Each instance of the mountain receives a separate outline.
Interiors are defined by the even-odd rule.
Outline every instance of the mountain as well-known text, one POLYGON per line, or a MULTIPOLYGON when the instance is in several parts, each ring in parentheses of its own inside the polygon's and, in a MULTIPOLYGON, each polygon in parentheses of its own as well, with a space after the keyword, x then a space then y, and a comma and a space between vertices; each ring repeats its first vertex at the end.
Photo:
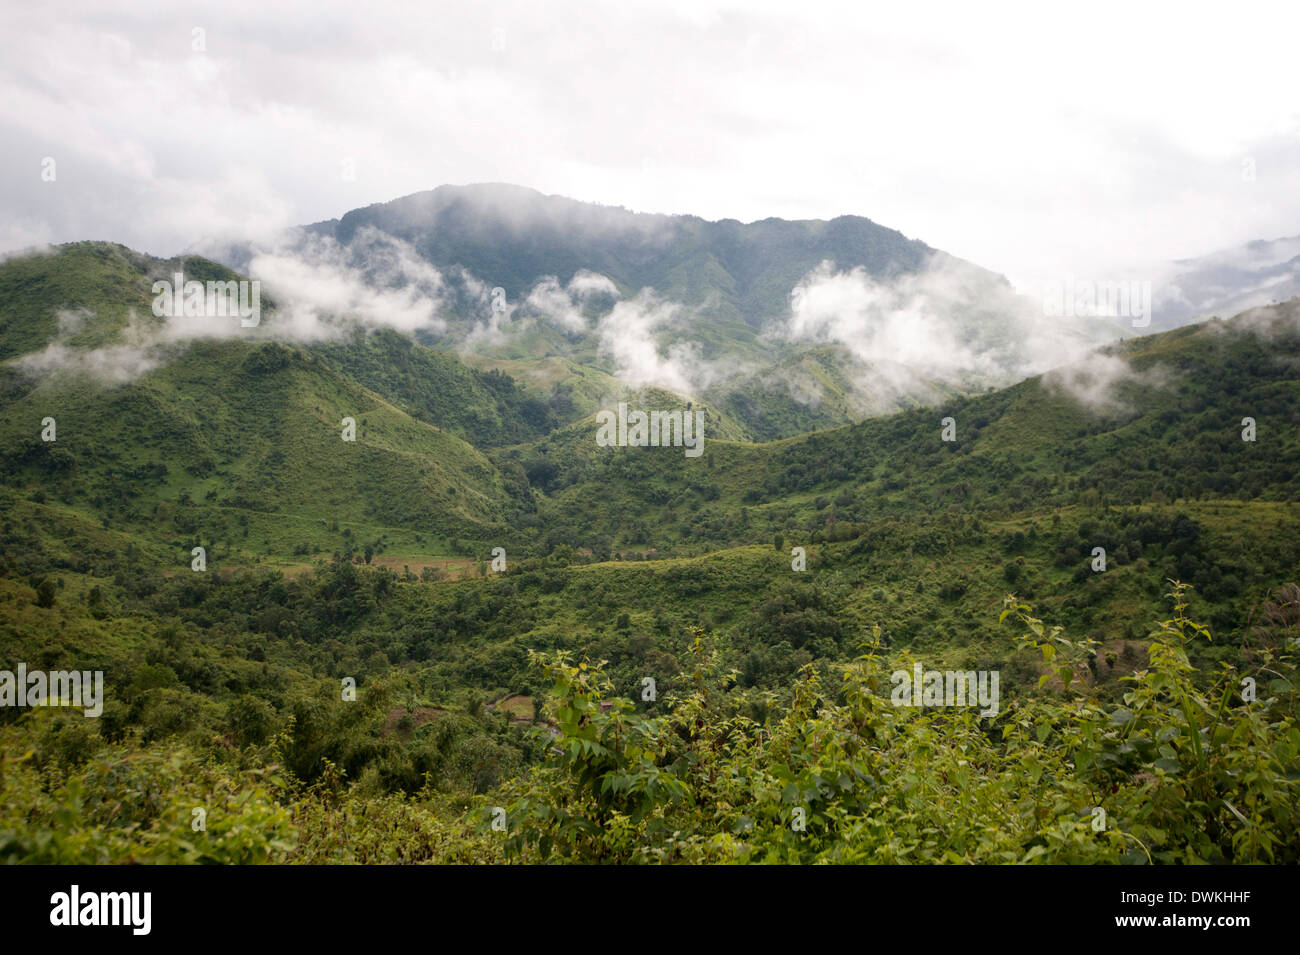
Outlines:
POLYGON ((1160 283, 1154 309, 1153 328, 1170 328, 1212 316, 1227 317, 1255 307, 1285 301, 1300 294, 1300 236, 1270 240, 1259 240, 1200 257, 1174 261, 1169 277, 1160 283))
POLYGON ((828 407, 820 420, 780 389, 803 376, 847 395, 844 377, 863 371, 842 351, 822 346, 784 360, 742 400, 732 393, 721 406, 695 400, 705 422, 704 455, 609 453, 594 443, 594 413, 616 399, 646 408, 684 409, 689 399, 655 388, 630 389, 570 360, 477 359, 479 369, 390 329, 340 326, 333 337, 306 343, 275 340, 285 322, 274 304, 257 329, 197 328, 144 311, 153 278, 183 267, 188 274, 236 275, 199 259, 160 261, 114 246, 79 243, 42 256, 0 262, 0 347, 19 354, 3 366, 0 465, 15 491, 25 486, 46 506, 80 514, 182 559, 195 540, 207 541, 234 564, 251 564, 370 549, 420 560, 460 553, 509 537, 526 553, 545 553, 560 545, 602 553, 735 546, 812 521, 844 524, 911 510, 920 499, 997 512, 1069 501, 1094 486, 1105 501, 1136 504, 1158 490, 1165 500, 1229 493, 1280 500, 1294 492, 1294 387, 1271 349, 1289 347, 1295 305, 1113 345, 1078 364, 986 394, 965 394, 936 380, 925 404, 903 413, 828 407), (1225 470, 1211 449, 1233 449, 1234 424, 1250 413, 1273 439, 1246 447, 1250 471, 1225 470), (755 422, 777 421, 764 438, 795 428, 816 433, 754 445, 755 422), (935 441, 939 419, 953 417, 960 440, 935 441), (42 442, 40 422, 57 420, 58 441, 42 442), (355 419, 357 442, 341 441, 341 422, 355 419), (1052 463, 1067 442, 1072 450, 1064 467, 1052 463), (836 423, 853 413, 865 420, 846 429, 836 423))
POLYGON ((792 288, 822 261, 832 260, 845 270, 861 266, 875 278, 920 270, 934 249, 863 217, 843 216, 827 222, 771 219, 745 224, 732 220, 710 222, 693 216, 648 214, 573 200, 503 183, 464 186, 446 186, 353 211, 340 218, 307 226, 306 231, 348 244, 367 227, 408 242, 427 261, 442 268, 462 267, 492 286, 503 286, 510 301, 522 299, 547 275, 566 285, 583 269, 609 277, 624 294, 649 287, 667 299, 700 308, 700 316, 722 324, 735 323, 758 331, 768 320, 785 317, 792 288))
MULTIPOLYGON (((1137 503, 1158 489, 1166 500, 1226 493, 1281 499, 1294 492, 1294 369, 1273 355, 1294 345, 1294 304, 1109 346, 1083 361, 987 394, 965 394, 934 381, 929 404, 891 415, 879 407, 853 427, 835 427, 835 419, 863 409, 831 409, 819 420, 762 378, 744 405, 734 394, 721 406, 695 400, 706 424, 703 456, 606 451, 594 442, 595 412, 620 400, 637 407, 682 410, 690 400, 663 389, 628 389, 564 358, 536 362, 478 359, 479 369, 390 329, 340 325, 332 338, 304 343, 275 339, 286 324, 274 303, 257 329, 196 326, 144 312, 153 278, 182 268, 189 274, 235 275, 201 259, 158 261, 115 246, 78 243, 48 254, 0 263, 0 347, 17 354, 0 374, 0 465, 12 485, 157 545, 183 549, 191 536, 219 542, 235 562, 250 563, 356 550, 361 542, 414 557, 434 557, 523 532, 526 552, 547 552, 559 543, 600 550, 723 547, 791 528, 792 514, 835 522, 910 510, 921 499, 1010 513, 1035 502, 1064 504, 1090 486, 1114 502, 1137 503), (1249 446, 1250 471, 1226 470, 1210 450, 1241 449, 1229 439, 1247 414, 1273 439, 1249 446), (817 433, 754 445, 754 422, 766 420, 817 433), (939 419, 953 417, 960 440, 934 441, 939 419), (57 420, 58 441, 40 440, 45 417, 57 420), (341 422, 356 421, 357 441, 341 441, 341 422), (838 502, 829 512, 808 502, 819 495, 838 502), (1067 465, 1052 464, 1066 443, 1071 447, 1067 465), (589 380, 584 391, 555 386, 589 380)), ((787 385, 801 374, 847 393, 843 378, 859 371, 842 352, 822 346, 788 359, 771 374, 787 385)))
POLYGON ((658 387, 723 408, 757 439, 783 437, 1011 382, 1079 355, 1121 334, 1111 322, 1046 317, 1001 277, 857 215, 820 220, 707 221, 694 216, 649 214, 551 196, 516 185, 440 186, 298 229, 272 248, 235 247, 209 253, 292 297, 294 283, 304 298, 346 275, 365 291, 343 297, 355 307, 369 298, 399 299, 393 309, 373 308, 372 323, 402 323, 422 343, 460 355, 473 365, 508 361, 519 380, 548 380, 553 391, 531 394, 543 402, 565 402, 555 391, 588 389, 592 371, 626 388, 658 387), (406 314, 415 299, 424 310, 422 318, 406 314))

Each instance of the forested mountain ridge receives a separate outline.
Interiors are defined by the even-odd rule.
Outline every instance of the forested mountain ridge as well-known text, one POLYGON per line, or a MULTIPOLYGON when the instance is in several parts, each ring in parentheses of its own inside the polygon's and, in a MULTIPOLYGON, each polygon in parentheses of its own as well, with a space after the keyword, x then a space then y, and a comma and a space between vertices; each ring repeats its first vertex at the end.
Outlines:
POLYGON ((829 221, 769 219, 746 224, 731 220, 711 222, 695 216, 640 213, 543 194, 529 188, 504 184, 445 186, 352 211, 340 218, 307 226, 307 231, 330 236, 346 244, 367 226, 411 243, 421 256, 441 268, 460 266, 504 289, 511 300, 524 298, 540 279, 550 275, 567 285, 579 271, 590 270, 607 276, 626 293, 648 287, 673 300, 697 306, 719 297, 706 314, 759 328, 764 320, 785 315, 791 289, 822 261, 830 259, 846 270, 860 266, 876 277, 919 270, 935 249, 861 216, 844 216, 829 221))
POLYGON ((695 216, 637 213, 501 183, 438 187, 291 231, 266 249, 254 244, 213 249, 210 255, 249 274, 292 282, 310 273, 332 283, 342 271, 370 296, 412 296, 429 307, 423 321, 408 317, 420 342, 467 356, 470 363, 510 362, 522 378, 545 364, 552 390, 533 395, 548 403, 584 384, 582 370, 556 380, 557 358, 618 380, 624 388, 662 387, 711 404, 737 421, 755 441, 788 436, 1012 382, 1122 334, 1115 320, 1043 315, 1042 305, 1017 294, 1005 278, 857 215, 821 220, 708 221, 695 216))

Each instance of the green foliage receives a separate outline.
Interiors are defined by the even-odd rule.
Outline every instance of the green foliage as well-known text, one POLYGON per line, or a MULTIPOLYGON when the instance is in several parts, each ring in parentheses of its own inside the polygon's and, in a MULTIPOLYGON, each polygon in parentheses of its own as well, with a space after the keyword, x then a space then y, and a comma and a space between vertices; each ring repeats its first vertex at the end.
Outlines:
POLYGON ((551 757, 512 789, 507 851, 526 860, 559 856, 583 862, 951 862, 1002 863, 1296 862, 1300 731, 1296 726, 1295 647, 1261 661, 1261 671, 1278 673, 1277 695, 1251 703, 1231 702, 1237 674, 1228 670, 1205 691, 1194 686, 1185 646, 1208 631, 1186 618, 1185 587, 1174 584, 1175 618, 1160 624, 1152 643, 1151 668, 1135 674, 1124 707, 1108 708, 1069 690, 1078 658, 1090 652, 1089 642, 1068 639, 1033 616, 1029 607, 1008 597, 1007 610, 1027 628, 1024 644, 1051 666, 1045 676, 1062 682, 1063 697, 1018 697, 988 724, 971 712, 892 707, 885 687, 890 671, 910 668, 910 654, 882 655, 879 627, 856 659, 840 667, 840 687, 830 693, 813 670, 806 670, 786 713, 761 725, 727 710, 697 637, 694 687, 661 717, 645 718, 623 699, 601 706, 609 686, 600 668, 543 653, 537 663, 555 683, 551 706, 559 727, 551 757))
MULTIPOLYGON (((1113 349, 1135 369, 1177 368, 1159 387, 1127 381, 1111 410, 1088 410, 1039 381, 762 445, 743 441, 840 423, 844 363, 834 353, 786 356, 824 388, 822 410, 783 405, 766 386, 708 404, 705 455, 596 447, 588 414, 618 388, 589 365, 556 357, 542 328, 519 356, 474 359, 483 371, 390 332, 305 348, 257 338, 187 343, 158 368, 121 386, 71 372, 40 380, 0 367, 0 636, 9 662, 105 671, 105 709, 97 721, 71 711, 0 709, 0 860, 16 862, 1207 862, 1297 862, 1295 677, 1300 591, 1282 585, 1300 575, 1296 382, 1274 354, 1300 346, 1283 310, 1143 339, 1113 349), (998 716, 890 705, 889 675, 923 660, 927 666, 1001 671, 1004 697, 998 716), (1242 408, 1258 418, 1267 441, 1240 442, 1242 408), (502 544, 511 554, 507 573, 487 573, 483 557, 502 544), (58 443, 41 442, 36 424, 48 413, 59 420, 58 443), (958 417, 960 442, 939 443, 937 420, 958 417), (808 548, 809 571, 792 570, 788 542, 808 548), (1173 616, 1163 622, 1162 580, 1175 579, 1173 616), (208 572, 189 570, 193 546, 207 548, 208 572), (340 441, 341 417, 357 418, 357 442, 340 441), (491 828, 497 806, 507 807, 508 833, 491 828), (1104 574, 1089 566, 1093 547, 1107 550, 1104 574), (639 699, 644 677, 657 681, 658 699, 639 699), (999 605, 1018 632, 991 626, 999 605), (206 831, 192 829, 193 809, 206 809, 206 831), (540 666, 551 694, 530 692, 540 666), (356 680, 356 700, 341 697, 341 680, 356 680)), ((0 355, 26 355, 62 334, 73 349, 120 342, 133 309, 148 320, 148 277, 168 264, 100 243, 0 263, 0 355)), ((859 256, 888 258, 903 247, 857 222, 826 235, 772 233, 763 240, 851 251, 853 235, 881 240, 859 256)), ((785 278, 737 274, 721 308, 765 302, 785 278)), ((743 351, 748 331, 707 321, 703 333, 743 351)), ((689 263, 671 281, 702 290, 713 280, 689 263)), ((529 264, 495 259, 507 287, 529 264)), ((688 399, 652 391, 642 397, 666 408, 688 399)), ((227 273, 195 258, 186 271, 227 273)))
POLYGON ((41 579, 36 586, 37 606, 48 609, 54 606, 57 590, 53 581, 47 577, 41 579))
POLYGON ((554 742, 559 752, 548 763, 545 787, 526 791, 506 812, 521 831, 507 843, 507 852, 534 846, 543 860, 553 852, 587 861, 617 861, 617 854, 606 860, 608 831, 621 841, 634 834, 655 839, 665 838, 663 809, 686 797, 688 789, 678 776, 681 766, 665 766, 661 721, 632 715, 632 705, 623 700, 612 700, 607 708, 601 702, 610 685, 602 672, 584 662, 573 666, 563 653, 537 655, 538 666, 553 683, 554 715, 560 733, 554 742))
POLYGON ((115 863, 200 864, 249 864, 283 862, 293 849, 295 835, 289 811, 277 801, 283 790, 283 781, 274 771, 260 770, 234 775, 198 759, 181 747, 134 751, 108 748, 77 769, 64 774, 38 773, 31 765, 31 751, 13 757, 12 739, 5 739, 0 752, 0 862, 54 865, 115 863), (195 809, 203 810, 202 830, 196 830, 195 809))

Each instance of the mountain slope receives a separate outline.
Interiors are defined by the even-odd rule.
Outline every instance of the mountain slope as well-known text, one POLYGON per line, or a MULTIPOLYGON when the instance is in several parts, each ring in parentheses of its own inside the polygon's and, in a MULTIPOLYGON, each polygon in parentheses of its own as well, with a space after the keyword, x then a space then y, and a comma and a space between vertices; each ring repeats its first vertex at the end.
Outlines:
POLYGON ((109 388, 78 373, 55 372, 34 386, 12 385, 0 413, 0 435, 7 486, 39 488, 35 493, 101 517, 107 526, 131 529, 142 537, 166 540, 187 551, 192 544, 219 541, 223 554, 286 556, 303 541, 311 552, 347 551, 370 539, 397 531, 408 544, 417 533, 441 538, 486 536, 528 500, 512 501, 497 467, 483 454, 449 432, 413 419, 390 403, 330 369, 308 352, 272 342, 197 342, 171 361, 130 383, 109 388), (41 440, 41 422, 49 416, 58 423, 55 442, 41 440), (355 420, 356 441, 343 441, 343 418, 355 420))
MULTIPOLYGON (((1007 514, 1030 507, 1063 506, 1079 500, 1124 504, 1185 499, 1295 500, 1300 494, 1300 382, 1293 356, 1300 352, 1300 299, 1246 314, 1228 322, 1214 322, 1123 342, 1084 362, 986 395, 953 398, 937 406, 867 420, 852 426, 760 445, 706 439, 703 456, 693 460, 661 449, 623 449, 601 455, 569 453, 549 484, 543 516, 570 534, 610 537, 615 547, 640 543, 638 528, 658 528, 655 544, 738 544, 797 527, 809 533, 833 523, 913 513, 918 507, 1007 514), (1243 422, 1253 417, 1258 432, 1255 441, 1242 441, 1243 422), (943 418, 954 418, 956 441, 942 440, 943 418), (609 505, 595 510, 586 504, 595 498, 609 505)), ((591 434, 572 440, 594 444, 591 434)))
MULTIPOLYGON (((1119 504, 1195 497, 1284 499, 1299 492, 1295 366, 1280 357, 1299 349, 1294 304, 1119 344, 1082 363, 990 394, 967 397, 939 394, 940 404, 767 444, 746 444, 753 430, 706 401, 705 453, 695 459, 676 449, 597 448, 589 406, 550 404, 389 331, 303 347, 259 339, 171 341, 126 384, 106 385, 95 367, 70 359, 34 378, 25 358, 5 366, 0 424, 7 485, 24 496, 42 493, 115 525, 129 526, 171 542, 202 531, 259 560, 356 548, 343 531, 351 523, 372 542, 386 534, 409 554, 449 554, 452 543, 509 538, 526 551, 557 546, 672 550, 742 545, 778 532, 910 512, 920 504, 1008 514, 1029 506, 1061 506, 1084 495, 1119 504), (340 442, 341 419, 357 419, 357 443, 340 442), (40 441, 41 420, 58 420, 58 442, 40 441), (1243 417, 1257 419, 1259 440, 1240 441, 1243 417), (956 441, 941 440, 941 418, 955 418, 956 441)), ((821 375, 831 388, 845 372, 836 352, 823 350, 785 369, 821 375)), ((686 398, 653 390, 623 394, 649 408, 683 407, 686 398)), ((122 311, 160 262, 138 264, 117 305, 122 311)), ((77 261, 79 269, 123 268, 112 256, 77 261)), ((786 414, 775 401, 764 400, 754 415, 786 414)), ((67 356, 97 351, 68 343, 67 356)), ((274 316, 257 333, 273 334, 274 316)))

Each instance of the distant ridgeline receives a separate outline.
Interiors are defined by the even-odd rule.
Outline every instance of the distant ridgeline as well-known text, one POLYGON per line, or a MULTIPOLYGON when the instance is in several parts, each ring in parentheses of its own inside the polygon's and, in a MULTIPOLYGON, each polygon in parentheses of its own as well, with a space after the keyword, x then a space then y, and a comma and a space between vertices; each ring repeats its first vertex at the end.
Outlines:
POLYGON ((353 211, 288 234, 269 254, 249 244, 212 253, 230 267, 302 287, 305 299, 324 298, 318 287, 354 283, 364 292, 343 298, 361 311, 373 300, 374 323, 407 327, 419 341, 513 376, 530 397, 577 411, 564 424, 615 404, 629 387, 666 386, 718 409, 747 441, 787 437, 1011 383, 1038 369, 1041 350, 1057 354, 1070 341, 1079 353, 1123 334, 1119 324, 1059 310, 1048 322, 1043 305, 1020 298, 1004 278, 857 215, 825 220, 708 221, 692 216, 637 213, 501 184, 442 187, 353 211), (918 343, 938 336, 929 350, 918 343))

